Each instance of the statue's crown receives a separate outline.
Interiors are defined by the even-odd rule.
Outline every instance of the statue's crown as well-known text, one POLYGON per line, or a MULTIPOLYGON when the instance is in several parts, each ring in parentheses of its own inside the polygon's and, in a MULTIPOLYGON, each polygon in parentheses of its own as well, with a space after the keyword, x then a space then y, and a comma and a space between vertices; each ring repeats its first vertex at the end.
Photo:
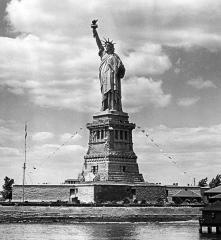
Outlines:
POLYGON ((117 44, 112 41, 114 40, 109 40, 109 37, 107 40, 105 37, 103 41, 102 39, 103 45, 104 46, 105 46, 109 44, 113 46, 115 45, 113 44, 117 44))

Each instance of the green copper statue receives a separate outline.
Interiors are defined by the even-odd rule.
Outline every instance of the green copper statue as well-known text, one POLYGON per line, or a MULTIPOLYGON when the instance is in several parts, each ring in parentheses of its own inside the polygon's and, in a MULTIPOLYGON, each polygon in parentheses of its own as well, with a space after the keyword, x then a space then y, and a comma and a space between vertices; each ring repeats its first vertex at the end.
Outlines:
POLYGON ((121 96, 121 78, 123 78, 125 73, 125 69, 123 64, 121 60, 118 55, 113 51, 115 51, 114 47, 114 43, 108 39, 108 40, 105 39, 103 46, 98 35, 96 28, 98 27, 97 20, 93 20, 91 26, 93 30, 93 35, 96 40, 97 45, 99 49, 99 55, 101 58, 101 62, 99 70, 99 76, 101 88, 102 98, 102 111, 111 110, 122 111, 121 96))

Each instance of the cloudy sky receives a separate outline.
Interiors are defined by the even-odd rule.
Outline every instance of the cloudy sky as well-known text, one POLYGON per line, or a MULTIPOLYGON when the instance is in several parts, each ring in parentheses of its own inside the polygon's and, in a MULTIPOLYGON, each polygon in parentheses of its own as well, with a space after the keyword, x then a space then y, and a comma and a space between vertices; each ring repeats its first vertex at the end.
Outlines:
POLYGON ((109 37, 116 42, 116 51, 120 56, 126 68, 126 77, 122 80, 123 110, 129 113, 130 120, 140 126, 133 133, 134 149, 137 155, 140 171, 148 182, 192 184, 195 177, 197 182, 204 177, 211 178, 220 172, 221 148, 221 113, 220 109, 221 97, 221 1, 197 0, 170 0, 166 2, 158 0, 103 0, 86 0, 82 1, 72 0, 61 1, 51 0, 0 0, 0 184, 6 175, 14 179, 17 184, 22 183, 22 167, 24 159, 24 123, 28 122, 27 172, 26 183, 61 183, 67 178, 77 177, 83 166, 83 157, 87 151, 88 133, 85 124, 92 121, 92 115, 100 110, 101 98, 98 76, 99 59, 95 42, 90 28, 91 20, 98 19, 100 37, 109 37))

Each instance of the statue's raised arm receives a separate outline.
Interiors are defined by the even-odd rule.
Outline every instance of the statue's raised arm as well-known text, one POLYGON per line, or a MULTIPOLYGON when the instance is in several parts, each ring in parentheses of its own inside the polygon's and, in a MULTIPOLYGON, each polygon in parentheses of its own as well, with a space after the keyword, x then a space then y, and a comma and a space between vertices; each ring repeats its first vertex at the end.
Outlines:
POLYGON ((91 27, 93 30, 93 36, 96 40, 97 45, 99 49, 99 53, 104 51, 104 48, 100 39, 97 31, 96 28, 98 28, 97 21, 99 20, 93 20, 91 26, 91 27))

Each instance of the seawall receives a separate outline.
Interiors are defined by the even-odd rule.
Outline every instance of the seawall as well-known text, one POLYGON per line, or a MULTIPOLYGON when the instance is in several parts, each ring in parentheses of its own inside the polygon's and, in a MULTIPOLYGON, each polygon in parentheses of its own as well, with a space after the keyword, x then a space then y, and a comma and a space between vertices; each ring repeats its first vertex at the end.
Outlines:
POLYGON ((137 222, 160 221, 178 221, 193 220, 198 219, 201 214, 199 207, 132 207, 65 207, 61 207, 27 206, 0 206, 0 223, 44 223, 61 222, 65 223, 84 222, 137 222))

